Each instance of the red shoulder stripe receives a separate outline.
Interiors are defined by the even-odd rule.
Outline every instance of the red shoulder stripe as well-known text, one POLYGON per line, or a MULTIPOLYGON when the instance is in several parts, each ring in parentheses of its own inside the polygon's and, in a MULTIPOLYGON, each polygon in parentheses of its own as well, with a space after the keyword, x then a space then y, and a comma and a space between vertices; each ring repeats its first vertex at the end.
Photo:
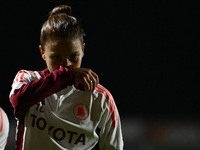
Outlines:
POLYGON ((117 121, 118 120, 117 115, 117 111, 116 106, 114 102, 113 98, 111 94, 107 89, 100 85, 97 85, 101 88, 99 89, 105 90, 105 91, 109 96, 111 100, 112 106, 113 104, 113 109, 114 109, 116 116, 115 114, 116 120, 117 121))
POLYGON ((3 113, 0 107, 0 110, 1 122, 0 132, 4 131, 3 130, 3 113))
POLYGON ((16 77, 13 82, 13 83, 18 82, 18 80, 20 73, 17 73, 16 77))
POLYGON ((109 91, 103 87, 99 85, 98 85, 95 90, 98 92, 102 93, 109 102, 109 107, 111 114, 112 122, 112 126, 114 129, 115 125, 115 118, 117 122, 117 119, 118 121, 116 106, 115 106, 113 98, 109 91))
POLYGON ((14 83, 18 82, 22 82, 25 80, 23 80, 25 73, 31 73, 31 74, 35 72, 33 71, 20 70, 17 74, 13 82, 14 83))
POLYGON ((23 82, 24 72, 22 72, 20 78, 20 82, 23 82))

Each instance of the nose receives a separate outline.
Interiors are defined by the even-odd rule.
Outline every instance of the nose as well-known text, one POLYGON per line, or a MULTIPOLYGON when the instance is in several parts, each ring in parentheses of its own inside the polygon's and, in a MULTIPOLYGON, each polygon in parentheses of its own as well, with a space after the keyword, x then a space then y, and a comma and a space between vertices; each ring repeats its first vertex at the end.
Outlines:
POLYGON ((62 64, 63 67, 71 66, 72 64, 70 60, 69 59, 65 59, 62 64))

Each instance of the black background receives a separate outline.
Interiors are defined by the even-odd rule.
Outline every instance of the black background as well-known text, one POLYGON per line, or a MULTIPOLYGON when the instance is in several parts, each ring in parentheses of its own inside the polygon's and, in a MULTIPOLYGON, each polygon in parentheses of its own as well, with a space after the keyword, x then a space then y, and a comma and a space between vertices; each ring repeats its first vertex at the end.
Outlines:
POLYGON ((85 39, 86 45, 82 67, 86 67, 90 68, 98 74, 100 79, 100 83, 108 89, 112 94, 115 100, 121 115, 148 114, 200 114, 199 103, 199 88, 200 62, 199 58, 200 38, 199 32, 200 24, 200 6, 197 0, 191 1, 171 1, 155 0, 151 1, 131 0, 112 0, 102 1, 92 0, 88 1, 80 0, 73 1, 61 0, 36 1, 22 0, 15 1, 7 1, 1 2, 0 17, 1 57, 0 61, 1 67, 0 79, 1 87, 0 93, 1 97, 1 107, 10 115, 12 116, 13 110, 9 101, 9 93, 11 89, 11 85, 17 71, 21 69, 32 70, 42 70, 47 67, 41 58, 38 47, 39 43, 40 30, 43 23, 47 18, 49 11, 54 7, 60 4, 69 4, 72 8, 72 15, 82 22, 84 28, 87 35, 85 39))

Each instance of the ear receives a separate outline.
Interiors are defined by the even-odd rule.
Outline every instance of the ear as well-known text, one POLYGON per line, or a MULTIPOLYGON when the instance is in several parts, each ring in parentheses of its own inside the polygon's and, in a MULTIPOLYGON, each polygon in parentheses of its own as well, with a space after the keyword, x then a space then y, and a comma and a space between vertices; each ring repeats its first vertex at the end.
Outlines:
POLYGON ((84 42, 82 48, 83 56, 84 56, 85 44, 84 42))
POLYGON ((42 57, 44 61, 46 60, 45 56, 44 51, 41 45, 39 45, 39 49, 42 57))

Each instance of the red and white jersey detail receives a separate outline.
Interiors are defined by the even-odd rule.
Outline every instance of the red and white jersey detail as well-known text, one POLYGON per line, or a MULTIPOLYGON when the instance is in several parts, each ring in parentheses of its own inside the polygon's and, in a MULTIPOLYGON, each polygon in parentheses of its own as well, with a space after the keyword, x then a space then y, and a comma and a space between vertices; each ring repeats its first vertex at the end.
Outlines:
POLYGON ((13 81, 12 88, 12 90, 10 94, 11 95, 13 94, 14 90, 19 89, 23 84, 27 84, 27 83, 37 79, 40 79, 41 78, 40 74, 36 71, 35 72, 33 71, 20 70, 15 77, 13 81))
POLYGON ((28 75, 32 75, 30 74, 35 75, 37 75, 34 73, 38 73, 33 71, 20 70, 17 74, 15 79, 14 79, 13 83, 22 82, 24 82, 24 76, 25 74, 28 75))
POLYGON ((1 107, 0 108, 0 149, 3 150, 5 147, 7 143, 7 140, 9 132, 9 121, 7 115, 1 107))
POLYGON ((17 141, 17 150, 41 150, 45 149, 52 150, 90 150, 97 149, 102 150, 106 149, 113 150, 123 150, 123 143, 120 118, 113 98, 110 92, 105 88, 99 84, 93 93, 84 92, 73 85, 70 85, 73 79, 70 73, 70 68, 60 68, 59 70, 49 73, 47 69, 43 71, 27 71, 25 70, 19 71, 14 80, 10 96, 10 100, 14 108, 16 118, 18 122, 17 141))
POLYGON ((111 115, 112 121, 112 126, 114 129, 115 125, 115 121, 119 120, 118 119, 118 116, 116 107, 112 96, 110 92, 105 88, 99 84, 96 88, 95 90, 98 92, 103 94, 108 101, 109 103, 109 107, 111 115))

